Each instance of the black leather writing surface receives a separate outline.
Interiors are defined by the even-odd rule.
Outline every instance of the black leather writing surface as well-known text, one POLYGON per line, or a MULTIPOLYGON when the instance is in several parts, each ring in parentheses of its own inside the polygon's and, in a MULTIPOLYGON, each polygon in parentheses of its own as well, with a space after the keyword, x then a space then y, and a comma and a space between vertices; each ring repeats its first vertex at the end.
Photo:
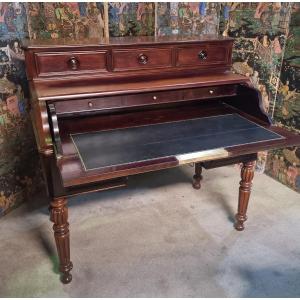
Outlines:
POLYGON ((86 170, 125 164, 134 162, 173 156, 195 152, 241 145, 271 140, 283 139, 283 137, 256 124, 244 118, 237 114, 222 115, 202 118, 158 124, 129 128, 79 134, 73 134, 71 136, 81 158, 83 164, 86 170))

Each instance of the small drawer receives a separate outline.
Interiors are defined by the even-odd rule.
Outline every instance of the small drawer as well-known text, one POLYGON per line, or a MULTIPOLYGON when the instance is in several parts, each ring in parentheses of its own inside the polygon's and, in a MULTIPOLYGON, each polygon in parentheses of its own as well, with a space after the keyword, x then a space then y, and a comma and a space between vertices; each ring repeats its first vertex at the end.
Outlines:
POLYGON ((231 46, 224 44, 204 44, 202 45, 183 47, 178 48, 176 65, 180 67, 185 66, 204 66, 206 67, 210 65, 223 65, 221 64, 227 65, 231 63, 231 46))
POLYGON ((184 101, 183 97, 183 93, 181 89, 177 91, 169 91, 157 92, 145 93, 133 95, 127 95, 125 99, 125 105, 128 106, 133 106, 157 104, 176 102, 180 101, 184 101))
POLYGON ((110 97, 111 96, 107 97, 92 99, 77 100, 73 100, 67 101, 69 100, 55 102, 55 107, 57 115, 66 114, 75 114, 87 112, 92 111, 110 109, 119 108, 124 106, 124 96, 114 96, 110 97))
POLYGON ((163 68, 172 66, 172 48, 135 48, 133 49, 117 49, 112 51, 112 57, 113 61, 112 63, 114 71, 118 71, 135 70, 152 68, 163 68))
POLYGON ((184 100, 192 100, 201 99, 216 98, 221 97, 232 96, 236 95, 236 85, 225 85, 221 86, 214 86, 210 87, 196 88, 188 89, 184 90, 184 100))
POLYGON ((107 51, 81 51, 79 52, 57 52, 53 53, 47 52, 35 53, 35 59, 37 68, 37 72, 39 76, 56 73, 59 74, 77 73, 88 72, 107 72, 107 51))

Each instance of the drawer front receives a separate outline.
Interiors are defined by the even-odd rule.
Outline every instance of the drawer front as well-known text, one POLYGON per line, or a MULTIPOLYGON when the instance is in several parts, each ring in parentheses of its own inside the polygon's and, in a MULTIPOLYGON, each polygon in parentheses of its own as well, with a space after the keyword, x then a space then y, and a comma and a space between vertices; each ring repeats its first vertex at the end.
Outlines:
POLYGON ((90 111, 110 109, 123 107, 124 105, 124 96, 113 96, 111 97, 106 97, 93 99, 75 100, 67 101, 69 100, 55 102, 55 107, 57 115, 64 114, 71 114, 88 112, 90 111))
POLYGON ((82 112, 90 112, 100 110, 114 109, 130 107, 139 106, 151 105, 164 103, 168 103, 176 101, 184 101, 183 93, 180 89, 179 91, 173 91, 146 93, 132 95, 112 96, 105 97, 101 98, 91 99, 78 100, 62 101, 55 102, 55 107, 57 115, 66 114, 74 114, 82 112))
POLYGON ((66 114, 73 114, 83 112, 89 112, 100 110, 114 109, 130 107, 139 106, 151 105, 164 103, 168 103, 178 101, 184 101, 183 93, 180 89, 179 91, 171 91, 155 92, 130 95, 115 96, 111 96, 99 98, 91 99, 63 101, 59 101, 55 102, 55 107, 57 115, 66 114))
POLYGON ((112 51, 112 57, 113 61, 112 63, 114 71, 118 71, 135 70, 152 68, 163 68, 172 66, 172 48, 136 48, 134 49, 125 49, 127 50, 117 49, 112 51))
POLYGON ((216 98, 221 97, 232 96, 236 95, 236 85, 225 85, 221 86, 214 86, 210 87, 196 88, 186 89, 184 92, 184 100, 192 100, 201 99, 216 98))
POLYGON ((231 63, 231 51, 229 45, 211 44, 205 44, 196 46, 195 45, 187 47, 182 47, 178 48, 177 53, 177 58, 176 65, 180 67, 183 66, 198 66, 219 65, 223 64, 226 65, 231 63))
POLYGON ((99 110, 103 110, 116 109, 130 107, 151 105, 185 101, 201 99, 205 99, 229 96, 232 96, 236 94, 236 85, 225 85, 223 86, 212 87, 194 88, 181 90, 165 91, 116 96, 110 96, 92 99, 61 101, 55 102, 55 106, 57 115, 66 114, 72 114, 96 111, 99 110))
POLYGON ((180 101, 184 101, 182 89, 177 91, 169 91, 157 92, 145 93, 133 95, 127 95, 125 99, 125 105, 128 106, 146 105, 157 104, 176 102, 180 101))
POLYGON ((35 59, 37 68, 37 72, 39 76, 56 73, 68 73, 97 72, 107 72, 107 51, 81 51, 79 52, 69 52, 41 53, 35 53, 35 59))

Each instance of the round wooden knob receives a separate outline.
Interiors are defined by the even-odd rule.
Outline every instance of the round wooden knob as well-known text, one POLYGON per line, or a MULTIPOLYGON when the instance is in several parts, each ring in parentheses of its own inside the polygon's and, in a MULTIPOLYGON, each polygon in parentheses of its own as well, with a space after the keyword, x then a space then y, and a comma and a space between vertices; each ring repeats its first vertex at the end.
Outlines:
POLYGON ((77 70, 79 67, 79 62, 77 58, 75 57, 71 57, 68 62, 69 65, 72 70, 77 70))
POLYGON ((93 107, 93 103, 92 102, 88 102, 88 105, 90 108, 93 107))
POLYGON ((153 100, 157 100, 157 96, 153 96, 153 100))
POLYGON ((209 93, 212 94, 215 92, 213 90, 209 90, 209 93))
POLYGON ((142 53, 138 55, 138 61, 140 64, 144 64, 144 65, 148 63, 148 56, 144 54, 143 55, 142 53))
POLYGON ((208 59, 207 58, 207 52, 205 50, 201 50, 198 54, 199 59, 204 60, 208 59))

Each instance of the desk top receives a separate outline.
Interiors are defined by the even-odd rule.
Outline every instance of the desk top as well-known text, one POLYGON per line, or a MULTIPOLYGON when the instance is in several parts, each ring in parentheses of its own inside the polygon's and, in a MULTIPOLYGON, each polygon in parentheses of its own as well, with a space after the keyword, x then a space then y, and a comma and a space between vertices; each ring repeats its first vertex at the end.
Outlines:
POLYGON ((212 42, 233 41, 233 38, 216 35, 205 35, 192 35, 188 36, 184 35, 162 36, 140 36, 114 37, 98 39, 72 39, 68 38, 64 39, 53 39, 31 40, 22 40, 23 48, 28 49, 35 49, 53 47, 51 48, 60 47, 80 47, 84 46, 89 47, 110 46, 108 45, 122 46, 131 45, 138 46, 136 45, 163 44, 190 43, 201 42, 205 42, 209 41, 212 42))

